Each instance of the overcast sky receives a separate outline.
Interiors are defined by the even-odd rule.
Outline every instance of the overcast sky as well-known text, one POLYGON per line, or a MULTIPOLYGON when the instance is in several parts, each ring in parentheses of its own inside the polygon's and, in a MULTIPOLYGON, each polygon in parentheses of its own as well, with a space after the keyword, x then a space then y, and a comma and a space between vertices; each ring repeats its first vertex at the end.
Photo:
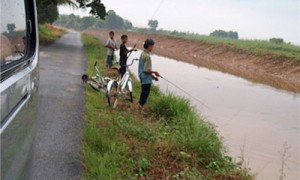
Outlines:
MULTIPOLYGON (((148 21, 152 16, 159 5, 162 1, 160 8, 155 15, 153 19, 159 20, 159 28, 170 30, 176 30, 194 32, 207 35, 217 29, 222 29, 227 31, 231 30, 239 32, 240 38, 247 39, 268 39, 272 37, 282 37, 285 41, 300 45, 300 0, 162 0, 113 0, 102 0, 108 10, 113 9, 118 14, 124 18, 130 20, 134 26, 146 27, 148 21)), ((61 14, 68 14, 73 13, 82 16, 88 16, 88 10, 75 10, 66 6, 63 6, 58 8, 61 14)))

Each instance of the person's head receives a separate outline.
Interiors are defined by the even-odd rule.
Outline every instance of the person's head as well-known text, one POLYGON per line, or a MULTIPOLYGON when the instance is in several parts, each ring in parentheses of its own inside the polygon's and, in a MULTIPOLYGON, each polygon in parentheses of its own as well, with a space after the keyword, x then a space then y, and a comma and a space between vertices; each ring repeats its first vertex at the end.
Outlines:
POLYGON ((110 38, 113 39, 114 37, 114 33, 115 32, 111 31, 109 33, 110 38))
POLYGON ((125 44, 126 44, 128 40, 128 36, 124 34, 124 35, 121 36, 122 43, 125 44))
POLYGON ((144 43, 144 49, 148 50, 150 53, 152 51, 155 43, 152 39, 147 39, 144 43))

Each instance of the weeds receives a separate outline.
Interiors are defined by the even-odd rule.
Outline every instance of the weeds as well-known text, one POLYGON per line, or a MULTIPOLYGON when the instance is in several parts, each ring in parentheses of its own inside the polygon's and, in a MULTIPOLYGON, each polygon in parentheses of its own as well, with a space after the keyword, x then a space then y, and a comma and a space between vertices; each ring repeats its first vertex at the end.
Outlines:
POLYGON ((288 151, 290 147, 288 146, 286 142, 283 145, 283 152, 279 152, 279 153, 281 157, 281 166, 279 170, 280 174, 280 175, 279 179, 282 180, 284 180, 286 176, 285 172, 286 168, 286 162, 287 162, 289 157, 288 155, 288 151))
MULTIPOLYGON (((197 179, 252 179, 248 171, 242 168, 237 164, 233 162, 231 158, 223 155, 223 147, 220 136, 217 133, 214 126, 200 117, 187 100, 170 94, 163 95, 156 86, 152 88, 148 106, 145 110, 146 116, 135 113, 131 104, 126 102, 116 109, 110 109, 106 103, 105 94, 94 91, 91 87, 86 87, 86 126, 84 132, 84 145, 83 149, 85 170, 84 179, 197 179)), ((89 67, 86 73, 90 73, 95 61, 99 61, 102 69, 105 67, 105 49, 95 37, 83 34, 84 48, 88 59, 89 67)), ((134 98, 137 98, 140 92, 140 84, 134 79, 134 98)))

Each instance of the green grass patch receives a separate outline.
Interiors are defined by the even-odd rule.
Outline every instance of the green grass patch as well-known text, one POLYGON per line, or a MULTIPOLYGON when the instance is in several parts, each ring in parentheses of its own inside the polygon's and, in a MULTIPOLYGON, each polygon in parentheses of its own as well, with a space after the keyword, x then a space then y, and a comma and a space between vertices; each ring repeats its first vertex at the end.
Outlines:
MULTIPOLYGON (((224 155, 224 149, 221 139, 213 125, 201 118, 187 100, 170 94, 162 94, 157 87, 153 87, 150 96, 148 106, 145 110, 146 115, 142 115, 136 112, 134 106, 128 102, 124 102, 118 108, 114 109, 108 108, 106 97, 104 93, 100 93, 87 86, 86 89, 86 125, 84 131, 83 144, 84 163, 85 171, 83 179, 253 179, 248 170, 242 167, 239 163, 224 155)), ((88 61, 87 74, 91 73, 95 61, 99 61, 100 69, 105 69, 105 48, 98 39, 90 35, 82 34, 84 48, 88 61)), ((136 100, 140 92, 140 86, 138 81, 134 78, 134 97, 136 100)))
POLYGON ((197 35, 183 35, 179 36, 176 37, 179 37, 189 39, 204 41, 210 43, 214 45, 225 45, 229 48, 231 48, 237 50, 244 50, 248 52, 248 53, 252 53, 256 55, 270 55, 274 57, 272 59, 284 59, 288 59, 285 57, 288 57, 289 61, 299 63, 300 65, 300 47, 298 46, 286 43, 278 44, 274 43, 264 40, 246 40, 238 39, 222 38, 209 36, 197 35))
POLYGON ((55 40, 60 37, 67 32, 65 29, 53 26, 49 24, 40 24, 38 25, 39 33, 39 42, 42 46, 43 45, 49 44, 55 40))

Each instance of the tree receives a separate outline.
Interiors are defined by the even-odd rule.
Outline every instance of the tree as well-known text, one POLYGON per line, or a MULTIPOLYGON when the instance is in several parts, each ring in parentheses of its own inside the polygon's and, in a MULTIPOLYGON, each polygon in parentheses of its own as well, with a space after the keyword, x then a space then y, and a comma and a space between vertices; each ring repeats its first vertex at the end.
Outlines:
POLYGON ((237 32, 231 31, 227 32, 223 30, 215 30, 214 32, 210 33, 210 36, 225 38, 238 39, 239 37, 237 32))
POLYGON ((239 37, 238 38, 238 33, 237 32, 229 31, 228 33, 228 37, 234 39, 238 39, 239 37))
POLYGON ((74 7, 85 8, 89 8, 91 9, 89 13, 93 16, 95 17, 99 17, 102 19, 104 19, 106 15, 106 11, 105 7, 103 3, 101 3, 101 0, 37 0, 37 9, 38 13, 39 23, 43 24, 46 23, 52 23, 57 19, 59 15, 57 6, 60 5, 66 4, 74 7), (78 3, 79 5, 76 4, 78 3))
POLYGON ((48 0, 37 0, 37 7, 38 17, 39 23, 43 24, 48 23, 52 23, 57 19, 59 15, 56 1, 48 0))
POLYGON ((81 20, 81 25, 80 29, 85 29, 93 27, 96 21, 96 19, 90 16, 88 17, 83 17, 81 20))
POLYGON ((122 29, 122 28, 124 24, 124 20, 119 16, 112 10, 110 10, 107 12, 107 16, 105 18, 106 28, 113 29, 122 29))
POLYGON ((91 8, 90 12, 89 12, 92 16, 97 17, 101 17, 99 18, 104 19, 107 14, 106 11, 106 9, 103 3, 101 3, 101 0, 76 0, 79 5, 80 8, 87 8, 85 7, 91 8))
POLYGON ((133 28, 133 27, 132 23, 128 20, 124 20, 124 22, 123 29, 124 29, 128 30, 133 28))
POLYGON ((101 19, 97 19, 95 23, 95 27, 98 28, 104 28, 105 26, 105 22, 101 19))
POLYGON ((82 30, 95 27, 98 28, 102 28, 121 29, 132 29, 133 27, 132 23, 128 20, 125 20, 114 12, 115 11, 110 10, 107 15, 106 20, 102 20, 102 19, 91 16, 83 17, 73 15, 75 14, 65 15, 60 15, 59 18, 53 23, 56 25, 72 29, 81 30, 82 30))
POLYGON ((156 20, 149 20, 148 23, 149 29, 152 31, 156 31, 156 30, 158 26, 158 21, 156 20))
POLYGON ((9 33, 10 34, 12 34, 14 31, 16 27, 14 23, 10 23, 12 24, 7 24, 7 26, 6 26, 9 33))
POLYGON ((210 36, 220 37, 225 38, 227 37, 227 32, 223 30, 215 30, 214 32, 210 33, 210 36))
POLYGON ((285 41, 281 38, 272 38, 268 40, 272 43, 279 44, 283 44, 284 42, 285 41))

